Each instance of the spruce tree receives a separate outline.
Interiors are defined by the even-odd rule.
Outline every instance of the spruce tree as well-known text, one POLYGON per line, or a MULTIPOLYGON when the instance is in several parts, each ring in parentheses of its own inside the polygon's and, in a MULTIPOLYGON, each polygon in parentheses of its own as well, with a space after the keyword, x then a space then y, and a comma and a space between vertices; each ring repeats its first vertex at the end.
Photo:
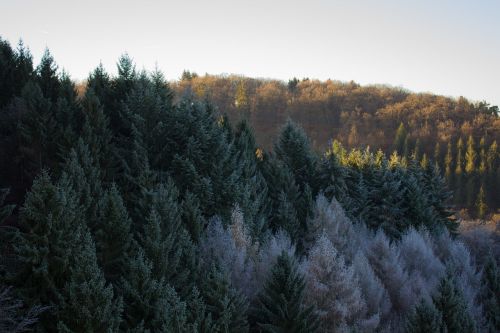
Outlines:
POLYGON ((69 331, 114 331, 120 320, 120 303, 114 300, 112 288, 106 285, 96 260, 94 244, 83 221, 78 199, 74 192, 64 184, 56 185, 52 183, 47 173, 43 172, 40 177, 36 179, 21 211, 21 227, 26 231, 18 233, 14 248, 21 269, 12 277, 18 289, 29 304, 43 304, 51 307, 51 311, 42 315, 41 324, 48 331, 62 330, 69 331))
POLYGON ((313 313, 313 308, 304 306, 303 301, 303 294, 305 286, 304 278, 299 272, 296 266, 295 260, 284 251, 278 258, 262 291, 259 295, 255 306, 253 310, 253 317, 259 330, 263 332, 288 332, 292 333, 297 332, 315 332, 318 327, 318 323, 317 319, 313 313))
POLYGON ((40 88, 42 92, 44 97, 55 103, 58 97, 61 84, 57 73, 58 69, 53 57, 48 49, 45 49, 44 53, 38 66, 36 70, 36 81, 40 88))
POLYGON ((422 299, 419 304, 417 304, 412 313, 408 317, 405 326, 405 333, 421 333, 440 332, 442 328, 441 315, 434 306, 433 304, 426 301, 422 299))
POLYGON ((95 250, 95 246, 90 234, 85 228, 80 228, 74 231, 77 235, 76 244, 71 244, 75 247, 72 253, 70 271, 70 279, 65 284, 63 293, 65 297, 64 302, 58 307, 57 312, 58 321, 56 329, 60 332, 113 332, 117 331, 121 321, 122 304, 121 299, 114 299, 112 286, 106 285, 106 281, 103 274, 98 265, 95 250))
POLYGON ((131 229, 131 221, 124 205, 120 194, 116 186, 112 185, 110 189, 103 194, 98 204, 97 222, 96 224, 95 237, 98 261, 104 273, 106 280, 115 284, 125 273, 126 262, 130 260, 133 243, 131 229))
POLYGON ((251 235, 257 238, 261 237, 267 227, 267 223, 266 218, 269 213, 268 194, 268 188, 265 179, 261 172, 261 164, 256 154, 258 148, 254 136, 253 132, 246 120, 242 120, 236 127, 234 143, 241 174, 241 178, 239 205, 243 213, 245 220, 250 227, 251 235))
POLYGON ((288 119, 286 123, 281 130, 277 143, 275 145, 274 150, 277 158, 282 161, 290 170, 294 176, 297 184, 302 191, 307 183, 313 189, 313 193, 315 193, 316 187, 316 168, 317 160, 310 146, 309 140, 302 128, 297 125, 288 119))
POLYGON ((145 256, 140 248, 137 253, 128 261, 126 270, 127 272, 121 280, 120 289, 124 303, 124 314, 121 329, 125 331, 134 332, 184 332, 186 325, 186 312, 185 305, 180 300, 175 290, 163 279, 158 280, 153 277, 152 270, 152 264, 145 256))
POLYGON ((213 264, 207 275, 202 282, 202 292, 205 302, 207 311, 210 312, 213 323, 218 331, 230 333, 244 332, 248 331, 247 313, 248 303, 245 297, 231 286, 227 276, 218 268, 213 264))
POLYGON ((445 276, 440 282, 437 290, 437 294, 433 297, 433 301, 436 308, 441 314, 442 323, 447 332, 456 332, 458 333, 475 332, 475 325, 473 320, 467 310, 467 306, 460 291, 457 287, 452 277, 450 276, 445 276))
POLYGON ((181 223, 180 207, 177 201, 178 193, 172 182, 160 186, 148 195, 146 199, 150 201, 149 210, 144 226, 139 236, 139 243, 144 250, 145 255, 152 265, 152 276, 158 281, 163 280, 169 283, 178 290, 183 289, 190 289, 190 285, 193 281, 195 271, 196 259, 194 256, 194 248, 188 233, 181 223))

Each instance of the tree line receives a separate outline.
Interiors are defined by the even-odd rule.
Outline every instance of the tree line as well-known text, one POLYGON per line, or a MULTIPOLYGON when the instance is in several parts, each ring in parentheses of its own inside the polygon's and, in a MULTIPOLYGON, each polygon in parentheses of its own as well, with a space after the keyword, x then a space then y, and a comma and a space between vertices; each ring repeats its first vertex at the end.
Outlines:
POLYGON ((255 130, 258 144, 267 149, 271 149, 282 125, 289 117, 301 125, 311 139, 313 147, 320 152, 330 147, 331 140, 336 140, 349 148, 370 147, 374 150, 382 149, 388 156, 395 151, 407 158, 416 153, 416 159, 433 159, 433 163, 437 163, 450 188, 454 190, 455 196, 453 202, 457 209, 465 208, 472 217, 480 217, 496 211, 499 207, 500 168, 498 142, 500 138, 500 120, 498 107, 484 102, 471 102, 462 97, 455 99, 426 93, 422 94, 411 93, 403 89, 380 85, 362 86, 353 82, 323 81, 294 78, 287 83, 275 80, 249 78, 235 75, 223 76, 206 75, 201 76, 186 70, 180 80, 173 83, 173 87, 179 96, 189 92, 201 99, 207 98, 225 112, 234 124, 245 118, 255 130), (469 166, 466 172, 466 161, 469 166))
POLYGON ((0 198, 0 331, 21 332, 33 328, 42 332, 342 332, 356 330, 366 332, 405 331, 495 332, 499 327, 499 278, 497 258, 491 249, 476 254, 457 238, 457 223, 449 206, 451 195, 437 165, 395 154, 388 156, 381 150, 348 149, 335 140, 323 155, 317 153, 303 129, 291 120, 285 122, 271 151, 260 147, 249 123, 244 120, 232 126, 226 114, 206 99, 188 91, 179 96, 159 71, 137 71, 131 58, 125 54, 118 60, 118 75, 110 76, 100 64, 89 76, 81 96, 67 73, 61 73, 48 49, 35 68, 30 52, 22 43, 15 50, 3 39, 0 44, 0 132, 0 185, 3 189, 0 198))

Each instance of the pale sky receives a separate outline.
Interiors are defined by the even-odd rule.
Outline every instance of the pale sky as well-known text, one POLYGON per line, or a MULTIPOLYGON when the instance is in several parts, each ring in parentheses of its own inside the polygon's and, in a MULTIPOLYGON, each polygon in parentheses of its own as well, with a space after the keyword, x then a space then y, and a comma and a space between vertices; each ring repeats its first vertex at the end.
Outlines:
POLYGON ((101 61, 111 73, 116 73, 115 64, 120 54, 127 52, 136 62, 138 69, 153 69, 157 63, 168 79, 178 79, 184 69, 209 74, 231 73, 249 76, 287 80, 293 76, 348 81, 353 80, 362 84, 380 83, 403 87, 417 92, 426 91, 456 97, 461 95, 474 100, 483 100, 500 106, 500 0, 424 0, 414 1, 392 0, 329 0, 286 0, 179 0, 175 1, 79 0, 0 0, 0 36, 15 45, 20 37, 30 48, 37 63, 46 46, 50 48, 60 68, 65 68, 75 80, 85 79, 91 70, 101 61))

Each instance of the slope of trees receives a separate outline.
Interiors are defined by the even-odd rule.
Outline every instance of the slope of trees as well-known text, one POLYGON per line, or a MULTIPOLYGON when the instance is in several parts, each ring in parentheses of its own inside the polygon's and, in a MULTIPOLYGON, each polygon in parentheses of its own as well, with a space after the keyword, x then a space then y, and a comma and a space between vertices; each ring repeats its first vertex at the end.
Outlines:
MULTIPOLYGON (((436 165, 414 156, 366 149, 349 149, 335 140, 323 155, 317 154, 305 131, 291 120, 285 123, 271 151, 258 148, 252 129, 245 120, 233 128, 227 116, 206 100, 201 101, 192 94, 177 95, 159 72, 137 72, 131 58, 125 54, 118 60, 118 76, 109 76, 100 65, 90 74, 85 91, 80 97, 68 76, 59 74, 53 58, 48 50, 35 70, 28 50, 21 44, 16 51, 6 42, 1 41, 0 66, 2 92, 0 110, 0 184, 3 189, 0 198, 0 330, 21 332, 35 327, 39 332, 272 332, 421 331, 432 325, 442 331, 494 331, 498 326, 498 263, 491 260, 476 261, 456 235, 458 226, 449 207, 451 196, 436 165)), ((252 99, 244 95, 247 87, 243 81, 238 87, 237 107, 243 112, 251 112, 252 99)), ((464 161, 474 161, 475 153, 463 146, 464 161)), ((286 89, 297 92, 302 83, 296 82, 286 89)), ((469 162, 464 162, 463 173, 473 173, 469 162)), ((196 80, 196 76, 185 72, 185 80, 196 80)), ((279 98, 279 94, 268 94, 266 98, 279 98)))
POLYGON ((432 163, 438 165, 449 186, 455 193, 453 204, 460 208, 467 208, 473 217, 484 218, 486 214, 499 208, 500 168, 498 143, 500 139, 500 115, 498 107, 483 102, 473 103, 462 97, 456 99, 428 94, 415 94, 402 89, 383 86, 361 86, 353 82, 324 81, 291 79, 288 83, 274 80, 255 79, 238 76, 199 76, 191 73, 172 85, 178 96, 191 94, 201 99, 208 98, 224 112, 234 124, 244 118, 254 127, 258 144, 267 149, 272 148, 281 127, 289 118, 300 124, 311 139, 312 147, 321 152, 328 148, 332 140, 337 140, 349 149, 369 146, 375 151, 380 149, 389 155, 395 151, 407 159, 414 158, 425 163, 432 159, 432 163))

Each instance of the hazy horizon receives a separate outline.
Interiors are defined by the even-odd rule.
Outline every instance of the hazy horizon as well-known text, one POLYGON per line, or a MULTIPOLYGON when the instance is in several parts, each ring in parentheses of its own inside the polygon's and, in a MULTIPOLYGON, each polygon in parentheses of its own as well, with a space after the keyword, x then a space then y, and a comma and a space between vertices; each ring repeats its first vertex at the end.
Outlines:
POLYGON ((183 70, 190 70, 200 74, 231 74, 288 81, 292 77, 325 80, 354 81, 363 85, 381 84, 404 88, 416 92, 427 92, 454 97, 463 96, 469 99, 500 105, 500 94, 498 80, 500 73, 500 22, 494 18, 500 11, 500 3, 486 0, 469 3, 465 1, 442 1, 438 3, 427 0, 410 5, 388 0, 375 3, 368 1, 314 1, 303 3, 296 1, 185 1, 181 3, 166 1, 122 2, 108 0, 105 4, 95 1, 79 2, 55 0, 47 3, 22 0, 0 3, 3 18, 0 24, 0 35, 15 46, 20 37, 30 49, 37 64, 45 48, 50 49, 60 69, 64 69, 76 80, 83 80, 101 61, 109 72, 116 73, 115 65, 120 55, 126 52, 135 60, 138 69, 152 70, 156 63, 169 80, 179 79, 183 70))

